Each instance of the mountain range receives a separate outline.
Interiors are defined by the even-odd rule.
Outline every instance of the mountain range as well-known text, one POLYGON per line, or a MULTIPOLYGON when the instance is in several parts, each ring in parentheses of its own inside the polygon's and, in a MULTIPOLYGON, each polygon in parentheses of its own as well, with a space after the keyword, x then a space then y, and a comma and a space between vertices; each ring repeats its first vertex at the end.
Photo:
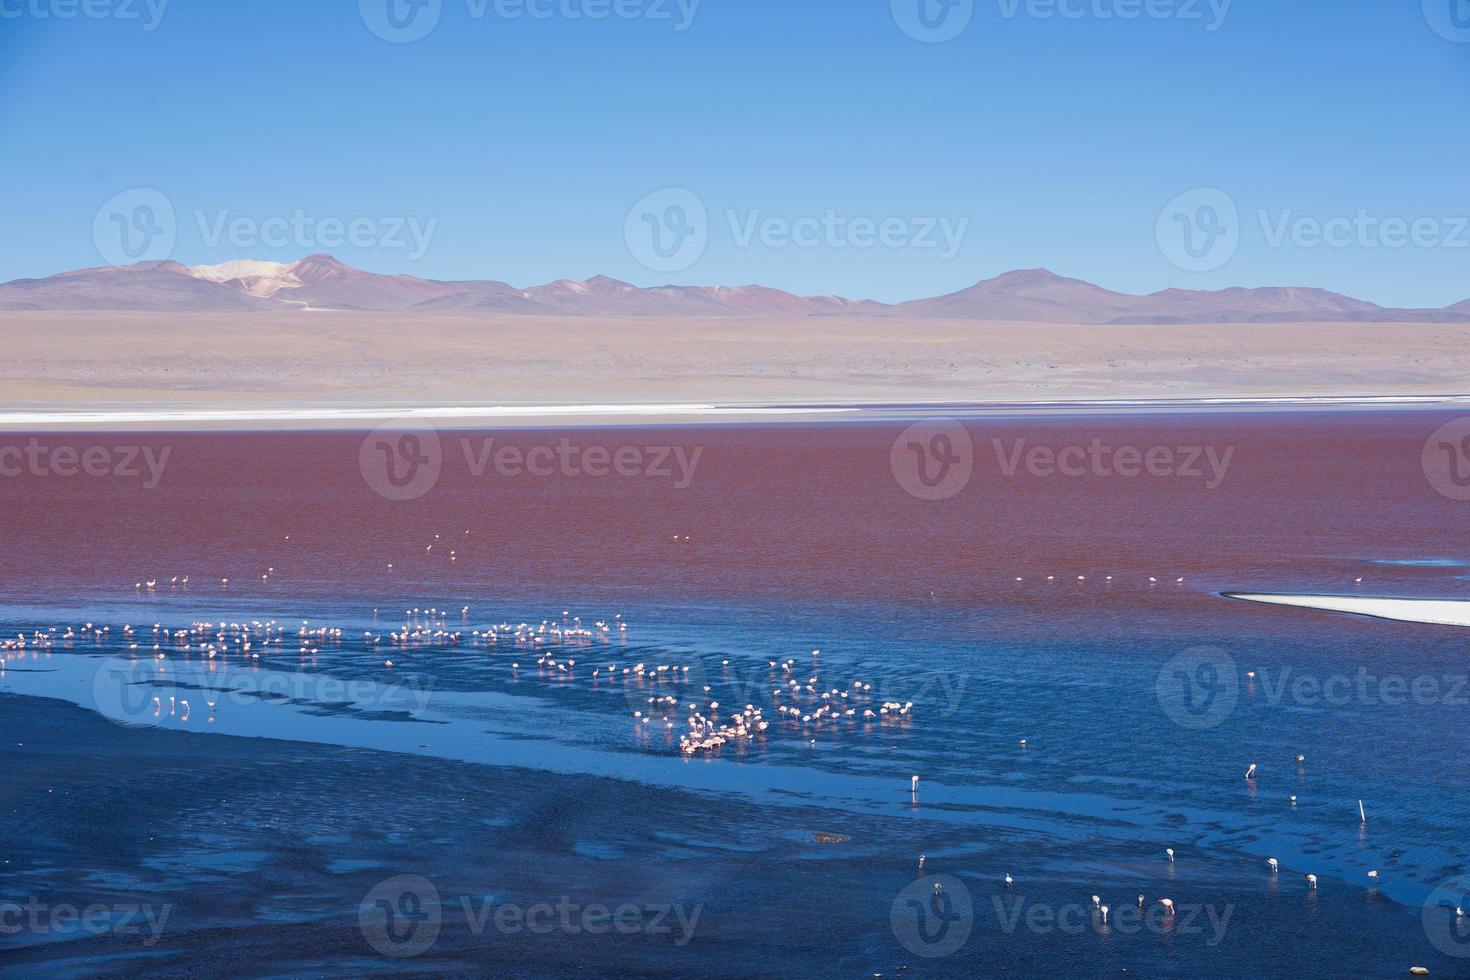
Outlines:
POLYGON ((374 273, 350 267, 323 253, 291 263, 250 260, 191 266, 168 260, 77 270, 38 279, 18 279, 0 285, 0 311, 251 312, 289 309, 432 313, 501 313, 535 315, 689 316, 819 316, 828 315, 1111 324, 1290 322, 1470 322, 1470 300, 1440 309, 1387 308, 1330 291, 1304 287, 1229 288, 1218 290, 1167 289, 1145 295, 1122 293, 1040 269, 1011 271, 946 295, 891 304, 832 296, 801 296, 765 286, 637 286, 604 276, 519 288, 497 280, 443 281, 374 273))

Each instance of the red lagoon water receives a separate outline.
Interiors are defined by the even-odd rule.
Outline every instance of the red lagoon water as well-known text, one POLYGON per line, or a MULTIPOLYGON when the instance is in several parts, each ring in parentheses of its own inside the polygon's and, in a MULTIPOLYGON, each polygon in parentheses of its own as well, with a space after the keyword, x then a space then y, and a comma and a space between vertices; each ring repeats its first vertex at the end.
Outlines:
POLYGON ((536 594, 678 601, 742 596, 867 604, 968 603, 1003 597, 1009 607, 1107 604, 1109 592, 1173 602, 1227 588, 1350 591, 1359 575, 1378 594, 1470 594, 1454 563, 1468 505, 1437 492, 1420 465, 1425 441, 1447 418, 1432 412, 968 419, 968 450, 931 426, 903 436, 906 423, 442 431, 405 444, 397 432, 0 435, 0 590, 11 597, 68 598, 127 593, 152 578, 159 593, 186 574, 195 597, 227 588, 232 595, 536 594))

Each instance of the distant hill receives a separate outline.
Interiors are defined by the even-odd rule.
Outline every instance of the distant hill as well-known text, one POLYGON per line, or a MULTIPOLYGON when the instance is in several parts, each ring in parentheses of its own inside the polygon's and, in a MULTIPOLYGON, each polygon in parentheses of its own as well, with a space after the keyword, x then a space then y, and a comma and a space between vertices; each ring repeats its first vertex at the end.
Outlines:
POLYGON ((1470 300, 1441 309, 1392 309, 1325 290, 1303 287, 1230 288, 1218 290, 1165 289, 1145 296, 1122 293, 1041 269, 1011 271, 950 294, 893 304, 833 296, 801 296, 765 286, 637 286, 601 275, 582 281, 562 280, 521 289, 497 280, 442 281, 361 271, 320 252, 291 263, 247 259, 193 267, 170 261, 77 270, 38 279, 19 279, 0 285, 0 310, 67 311, 240 312, 289 309, 436 313, 488 312, 561 316, 899 316, 908 318, 1114 324, 1245 322, 1470 322, 1470 300))

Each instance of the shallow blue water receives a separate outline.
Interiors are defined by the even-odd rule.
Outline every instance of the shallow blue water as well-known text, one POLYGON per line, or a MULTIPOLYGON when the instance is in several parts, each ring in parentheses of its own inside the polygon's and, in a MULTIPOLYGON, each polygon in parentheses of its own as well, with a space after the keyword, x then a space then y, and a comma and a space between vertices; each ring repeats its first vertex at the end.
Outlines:
MULTIPOLYGON (((1253 607, 1195 591, 1129 619, 1130 594, 1117 588, 1076 608, 1075 596, 1059 592, 1043 626, 1002 605, 980 610, 716 606, 587 608, 586 623, 620 612, 631 625, 625 638, 549 645, 540 652, 577 663, 568 672, 535 665, 536 653, 508 642, 390 648, 361 640, 395 621, 349 601, 313 601, 253 610, 248 602, 125 598, 77 607, 6 606, 3 634, 89 621, 115 624, 106 642, 74 641, 7 659, 0 692, 67 700, 129 726, 226 738, 269 738, 575 776, 590 775, 709 795, 731 805, 772 809, 808 807, 981 834, 1025 834, 1043 853, 1054 842, 1088 842, 1084 865, 1053 864, 1047 872, 1125 895, 1173 893, 1177 903, 1221 892, 1311 900, 1303 875, 1316 873, 1322 890, 1372 889, 1408 912, 1384 915, 1386 926, 1414 937, 1414 915, 1435 886, 1466 867, 1463 815, 1470 807, 1470 755, 1463 751, 1467 664, 1455 630, 1253 607), (184 626, 198 618, 341 626, 344 636, 303 658, 296 649, 211 659, 163 642, 159 661, 146 641, 131 651, 116 640, 123 622, 184 626), (687 703, 758 704, 774 722, 762 738, 688 759, 676 751, 687 703), (1208 642, 1208 662, 1236 669, 1234 707, 1190 716, 1173 694, 1171 660, 1208 642), (775 704, 823 704, 784 693, 792 675, 846 691, 854 708, 913 702, 911 716, 804 724, 774 715, 775 704), (637 663, 691 666, 690 680, 653 683, 607 673, 637 663), (631 715, 666 693, 681 706, 646 725, 631 715), (1432 758, 1432 789, 1412 759, 1432 758)), ((433 604, 457 610, 444 621, 462 635, 500 621, 561 622, 560 610, 514 607, 460 615, 457 596, 433 604)), ((193 858, 161 868, 186 876, 220 869, 193 858)), ((1005 867, 1025 867, 1035 856, 1022 850, 1005 867)), ((963 869, 993 881, 1003 868, 963 869)))

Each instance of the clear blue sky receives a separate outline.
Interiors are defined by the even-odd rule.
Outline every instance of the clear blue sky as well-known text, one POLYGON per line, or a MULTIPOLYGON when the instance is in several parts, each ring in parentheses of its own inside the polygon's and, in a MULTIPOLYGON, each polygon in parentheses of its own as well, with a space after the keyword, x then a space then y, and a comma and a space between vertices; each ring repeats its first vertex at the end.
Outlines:
MULTIPOLYGON (((792 290, 899 299, 945 292, 1008 269, 1041 266, 1126 291, 1273 284, 1319 285, 1390 305, 1440 305, 1470 298, 1470 230, 1458 232, 1461 247, 1271 246, 1256 215, 1430 217, 1446 238, 1470 206, 1470 48, 1432 30, 1419 1, 1235 0, 1215 31, 1209 0, 1063 0, 1083 17, 1037 17, 1013 0, 977 0, 967 29, 944 43, 920 43, 899 28, 888 0, 702 0, 687 31, 666 18, 507 18, 470 0, 443 0, 435 29, 413 43, 388 43, 368 29, 356 0, 170 0, 153 31, 145 0, 127 0, 138 19, 53 16, 75 0, 0 0, 0 44, 0 280, 101 264, 92 229, 100 204, 138 185, 163 190, 178 212, 174 259, 194 263, 250 257, 291 260, 313 249, 295 239, 279 248, 206 241, 196 215, 438 219, 425 253, 411 261, 403 249, 345 246, 326 249, 359 267, 439 278, 499 278, 519 285, 603 273, 643 284, 758 282, 792 290), (927 217, 970 221, 957 255, 921 248, 741 245, 725 212, 770 216, 927 217), (1158 213, 1175 194, 1200 186, 1225 189, 1241 211, 1239 250, 1224 267, 1197 273, 1171 265, 1155 236, 1158 213), (664 274, 642 266, 625 243, 624 220, 637 200, 665 186, 693 189, 709 210, 708 248, 692 267, 664 274), (1151 2, 1166 10, 1191 6, 1199 18, 1098 16, 1151 2)), ((615 0, 645 11, 665 0, 615 0)), ((579 11, 600 0, 554 0, 579 11)))

